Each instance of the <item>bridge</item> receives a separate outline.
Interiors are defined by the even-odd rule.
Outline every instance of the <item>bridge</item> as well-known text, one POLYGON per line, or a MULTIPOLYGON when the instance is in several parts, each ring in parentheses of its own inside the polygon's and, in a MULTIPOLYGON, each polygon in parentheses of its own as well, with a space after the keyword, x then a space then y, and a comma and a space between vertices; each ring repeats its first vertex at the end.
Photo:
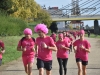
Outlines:
POLYGON ((96 34, 100 33, 99 30, 100 32, 100 26, 99 28, 98 20, 100 20, 100 0, 70 0, 73 2, 69 4, 68 3, 65 7, 64 5, 62 8, 53 7, 55 8, 49 8, 47 11, 50 15, 53 21, 55 21, 57 23, 57 27, 58 25, 60 29, 62 25, 62 28, 70 28, 70 26, 77 29, 83 29, 84 27, 84 21, 89 20, 94 20, 94 31, 96 34))
POLYGON ((63 17, 59 16, 58 17, 56 16, 51 16, 52 20, 55 21, 67 21, 80 20, 100 20, 100 15, 82 15, 76 16, 78 15, 74 16, 76 15, 71 16, 73 15, 69 16, 61 16, 63 17))
POLYGON ((100 20, 100 0, 72 0, 72 3, 68 4, 69 5, 63 6, 63 7, 59 9, 54 9, 56 10, 52 9, 48 10, 49 14, 50 14, 53 21, 65 21, 80 20, 100 20))

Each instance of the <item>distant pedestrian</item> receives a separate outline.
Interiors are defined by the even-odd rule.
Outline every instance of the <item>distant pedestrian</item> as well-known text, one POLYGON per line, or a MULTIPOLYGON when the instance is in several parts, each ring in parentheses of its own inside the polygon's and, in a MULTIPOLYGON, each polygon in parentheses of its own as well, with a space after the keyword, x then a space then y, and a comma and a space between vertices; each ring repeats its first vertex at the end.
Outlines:
POLYGON ((88 37, 90 37, 90 31, 88 29, 88 33, 87 31, 88 34, 88 37))
POLYGON ((2 63, 2 59, 4 52, 5 54, 5 50, 4 41, 3 43, 0 39, 0 67, 2 63))
POLYGON ((28 28, 26 28, 23 33, 24 33, 25 37, 22 38, 19 42, 17 48, 18 51, 22 51, 22 58, 25 70, 25 71, 28 75, 32 75, 32 69, 34 60, 35 52, 35 47, 34 49, 35 43, 35 39, 31 37, 32 35, 32 30, 28 28))
POLYGON ((90 53, 90 47, 91 47, 89 42, 84 38, 85 32, 84 30, 80 30, 80 38, 73 43, 73 47, 75 54, 76 61, 78 69, 78 75, 86 75, 86 65, 88 65, 88 53, 90 53))
POLYGON ((36 38, 36 43, 35 41, 36 46, 36 50, 37 62, 37 67, 39 70, 39 75, 43 75, 44 73, 44 67, 46 71, 46 75, 51 75, 52 63, 52 51, 57 51, 57 49, 54 41, 51 37, 46 35, 48 32, 48 27, 47 29, 46 25, 42 24, 40 24, 36 25, 36 27, 34 29, 34 31, 40 36, 36 38))

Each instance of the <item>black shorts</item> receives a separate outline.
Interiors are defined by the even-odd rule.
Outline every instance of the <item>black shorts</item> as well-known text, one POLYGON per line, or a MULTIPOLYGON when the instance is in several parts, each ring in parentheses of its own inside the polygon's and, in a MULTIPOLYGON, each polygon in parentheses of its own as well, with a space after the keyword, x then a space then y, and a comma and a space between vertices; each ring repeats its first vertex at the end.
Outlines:
POLYGON ((82 62, 82 65, 85 65, 83 66, 88 65, 88 61, 84 61, 79 58, 76 58, 76 62, 82 62))
POLYGON ((2 63, 2 59, 0 59, 0 67, 2 63))
POLYGON ((40 68, 44 68, 49 71, 52 69, 52 60, 48 61, 44 61, 38 58, 37 59, 37 68, 39 69, 40 68))

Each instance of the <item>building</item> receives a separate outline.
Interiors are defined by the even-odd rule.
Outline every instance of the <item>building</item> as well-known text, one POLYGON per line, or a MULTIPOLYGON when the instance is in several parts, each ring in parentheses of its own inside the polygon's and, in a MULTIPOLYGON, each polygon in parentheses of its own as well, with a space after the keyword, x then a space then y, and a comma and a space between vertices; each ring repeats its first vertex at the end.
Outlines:
MULTIPOLYGON (((57 7, 48 7, 48 9, 45 8, 44 10, 46 10, 51 16, 51 18, 55 17, 60 18, 62 15, 63 17, 63 10, 62 10, 57 7)), ((56 22, 57 24, 58 30, 66 30, 65 26, 65 22, 56 22)))

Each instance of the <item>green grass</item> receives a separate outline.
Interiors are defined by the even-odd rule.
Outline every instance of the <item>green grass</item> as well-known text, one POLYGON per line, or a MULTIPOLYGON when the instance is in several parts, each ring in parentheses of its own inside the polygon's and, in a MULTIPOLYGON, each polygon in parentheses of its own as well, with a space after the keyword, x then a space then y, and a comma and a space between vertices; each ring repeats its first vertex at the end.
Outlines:
MULTIPOLYGON (((90 38, 100 38, 100 35, 95 36, 97 35, 93 34, 92 34, 91 33, 90 38)), ((88 37, 87 33, 85 36, 88 37)))
MULTIPOLYGON (((1 63, 5 64, 14 60, 16 60, 21 57, 21 53, 23 53, 21 51, 17 51, 17 47, 18 41, 24 36, 8 36, 6 37, 0 37, 0 41, 1 40, 4 42, 5 46, 5 50, 6 50, 4 54, 3 55, 3 62, 1 63)), ((34 36, 36 39, 37 35, 38 34, 33 34, 32 38, 34 36)))

